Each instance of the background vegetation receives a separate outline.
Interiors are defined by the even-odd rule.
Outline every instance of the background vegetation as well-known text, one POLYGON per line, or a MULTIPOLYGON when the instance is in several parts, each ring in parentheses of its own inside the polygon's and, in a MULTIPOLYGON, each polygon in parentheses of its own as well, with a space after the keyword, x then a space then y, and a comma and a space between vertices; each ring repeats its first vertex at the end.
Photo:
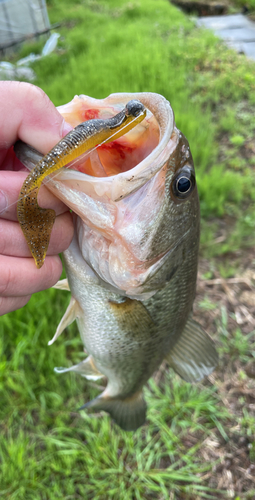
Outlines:
POLYGON ((235 0, 232 2, 235 6, 240 7, 241 7, 246 10, 247 8, 248 10, 248 12, 252 14, 254 18, 255 6, 255 0, 235 0))
MULTIPOLYGON (((146 393, 149 408, 147 425, 133 434, 123 432, 112 424, 107 416, 78 413, 76 409, 99 392, 96 386, 72 374, 58 376, 53 373, 53 367, 77 363, 82 357, 82 347, 74 324, 52 347, 46 347, 68 303, 68 293, 52 290, 35 295, 25 308, 5 316, 0 319, 0 403, 1 422, 0 459, 0 496, 11 500, 100 499, 178 499, 218 498, 253 499, 255 494, 255 385, 254 381, 255 331, 254 257, 253 253, 255 220, 255 117, 255 63, 229 50, 209 32, 197 29, 191 20, 165 0, 50 0, 48 6, 51 23, 61 22, 58 32, 62 35, 56 52, 33 64, 37 77, 36 84, 45 91, 56 105, 68 102, 77 92, 101 98, 112 92, 152 91, 162 94, 171 101, 177 125, 188 138, 194 158, 201 203, 202 223, 201 258, 198 293, 195 309, 195 316, 215 338, 221 357, 219 368, 210 378, 195 386, 184 383, 164 366, 149 383, 146 393)), ((17 57, 23 57, 32 52, 40 52, 44 44, 43 40, 23 46, 17 57)))

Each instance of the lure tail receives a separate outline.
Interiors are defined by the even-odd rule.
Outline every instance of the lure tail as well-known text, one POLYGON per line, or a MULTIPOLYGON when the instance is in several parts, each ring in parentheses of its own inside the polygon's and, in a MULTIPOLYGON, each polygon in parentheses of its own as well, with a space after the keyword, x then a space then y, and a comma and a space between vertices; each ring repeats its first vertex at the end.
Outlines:
POLYGON ((19 222, 24 235, 28 243, 31 253, 34 258, 37 268, 40 268, 44 262, 49 244, 51 233, 56 216, 54 209, 44 209, 38 206, 37 201, 37 197, 39 189, 37 186, 31 192, 27 192, 23 187, 20 193, 20 197, 17 208, 17 213, 19 222))
POLYGON ((134 431, 144 424, 146 417, 146 404, 144 400, 142 390, 132 396, 124 399, 119 398, 107 397, 104 393, 81 407, 80 410, 86 408, 90 408, 97 412, 102 410, 109 413, 117 425, 126 431, 134 431))

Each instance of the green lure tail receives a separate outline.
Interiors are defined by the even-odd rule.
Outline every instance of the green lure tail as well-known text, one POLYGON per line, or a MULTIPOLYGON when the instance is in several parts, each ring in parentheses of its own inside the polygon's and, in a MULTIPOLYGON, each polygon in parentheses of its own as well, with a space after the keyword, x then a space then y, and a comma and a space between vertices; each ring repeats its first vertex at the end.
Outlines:
POLYGON ((56 214, 54 210, 50 209, 43 209, 38 205, 37 200, 39 189, 45 177, 58 170, 88 150, 104 142, 109 142, 115 140, 125 134, 143 120, 146 115, 146 109, 140 101, 136 100, 128 101, 126 106, 120 113, 109 119, 95 119, 84 122, 80 124, 69 133, 43 157, 29 174, 24 183, 21 189, 17 206, 17 212, 18 220, 38 269, 42 267, 45 259, 56 214))

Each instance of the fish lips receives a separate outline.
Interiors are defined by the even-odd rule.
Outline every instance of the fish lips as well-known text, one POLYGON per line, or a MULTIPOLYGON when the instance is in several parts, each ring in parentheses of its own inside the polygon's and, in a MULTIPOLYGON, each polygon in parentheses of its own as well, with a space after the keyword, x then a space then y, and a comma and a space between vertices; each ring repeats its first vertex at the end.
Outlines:
MULTIPOLYGON (((151 93, 125 93, 121 94, 113 94, 105 99, 100 100, 88 98, 86 96, 80 96, 75 98, 78 103, 85 102, 89 99, 95 107, 99 108, 105 106, 112 107, 117 111, 131 100, 136 99, 142 102, 148 111, 148 120, 153 115, 158 123, 160 135, 158 144, 149 155, 140 162, 133 169, 108 177, 93 177, 78 171, 70 170, 72 164, 71 162, 68 169, 64 168, 55 176, 52 182, 70 183, 75 189, 75 185, 81 191, 90 195, 102 198, 105 197, 115 202, 123 199, 137 190, 151 178, 165 165, 176 146, 178 142, 178 138, 174 129, 174 115, 169 102, 162 95, 151 93)), ((69 116, 64 113, 65 105, 59 108, 67 120, 69 116)), ((66 106, 72 106, 73 101, 66 106)))

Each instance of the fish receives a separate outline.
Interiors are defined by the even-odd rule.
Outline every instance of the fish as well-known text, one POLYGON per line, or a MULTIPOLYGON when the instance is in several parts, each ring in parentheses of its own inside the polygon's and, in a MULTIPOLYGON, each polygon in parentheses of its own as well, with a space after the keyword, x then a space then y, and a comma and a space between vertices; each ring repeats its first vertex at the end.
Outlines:
MULTIPOLYGON (((103 99, 97 99, 83 95, 77 96, 69 103, 57 109, 73 128, 84 122, 96 126, 97 120, 106 121, 124 111, 130 101, 143 104, 140 110, 141 122, 133 124, 133 128, 101 141, 81 155, 75 153, 67 167, 47 176, 47 187, 73 211, 74 237, 70 246, 63 254, 67 278, 57 283, 56 288, 71 292, 70 303, 49 345, 56 341, 66 327, 76 320, 86 356, 79 364, 68 367, 57 367, 54 372, 61 374, 73 371, 90 380, 108 379, 104 391, 91 401, 85 403, 82 408, 109 413, 115 423, 124 431, 134 431, 144 424, 146 417, 146 404, 142 388, 164 360, 185 381, 193 383, 210 374, 218 364, 218 355, 212 339, 192 317, 193 303, 195 299, 200 228, 199 201, 193 160, 188 141, 176 126, 171 105, 163 96, 153 93, 114 93, 103 99)), ((40 153, 20 141, 15 146, 16 155, 31 170, 46 158, 40 153)))

